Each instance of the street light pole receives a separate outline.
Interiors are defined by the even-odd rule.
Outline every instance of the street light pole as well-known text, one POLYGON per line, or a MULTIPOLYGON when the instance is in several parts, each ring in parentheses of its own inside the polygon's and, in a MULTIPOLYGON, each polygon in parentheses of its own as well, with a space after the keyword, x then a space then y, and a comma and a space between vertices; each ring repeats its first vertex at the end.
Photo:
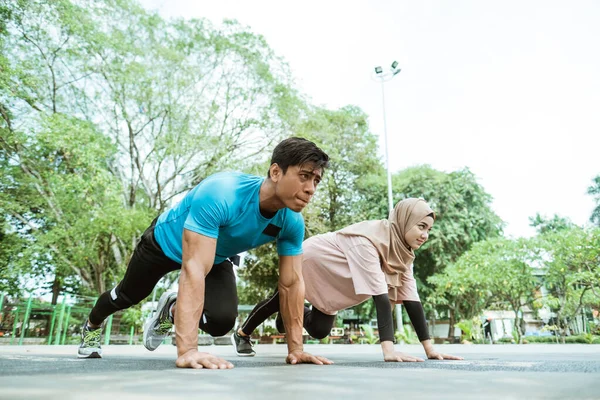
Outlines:
POLYGON ((388 216, 393 208, 392 187, 391 172, 388 145, 387 125, 386 116, 385 103, 384 84, 385 80, 381 80, 382 106, 383 111, 384 131, 385 157, 386 161, 387 177, 388 201, 388 216))
MULTIPOLYGON (((388 215, 390 215, 393 208, 392 183, 391 174, 391 170, 388 145, 387 124, 386 115, 385 100, 384 83, 390 80, 402 70, 398 66, 398 62, 394 61, 391 65, 391 68, 389 72, 384 72, 382 66, 375 67, 374 79, 379 80, 381 84, 382 103, 384 127, 384 138, 385 154, 387 174, 388 204, 388 215)), ((401 305, 396 305, 395 310, 396 313, 397 329, 400 333, 404 333, 402 318, 402 312, 401 305)))
POLYGON ((393 206, 392 186, 391 171, 388 144, 387 123, 385 101, 385 95, 384 86, 385 82, 390 80, 402 70, 398 66, 398 62, 394 61, 391 65, 390 71, 384 72, 382 66, 375 67, 375 73, 372 77, 376 80, 379 80, 381 84, 382 104, 384 128, 384 141, 387 177, 388 199, 388 212, 391 213, 393 206))

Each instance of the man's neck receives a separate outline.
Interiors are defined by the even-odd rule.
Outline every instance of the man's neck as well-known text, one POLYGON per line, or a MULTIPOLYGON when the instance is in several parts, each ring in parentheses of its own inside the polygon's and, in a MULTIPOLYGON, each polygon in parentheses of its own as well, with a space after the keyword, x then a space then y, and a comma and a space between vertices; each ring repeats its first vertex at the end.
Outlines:
POLYGON ((278 210, 284 208, 285 206, 281 200, 276 196, 275 191, 275 186, 273 181, 269 177, 263 181, 259 191, 259 206, 261 214, 267 218, 272 218, 278 210))

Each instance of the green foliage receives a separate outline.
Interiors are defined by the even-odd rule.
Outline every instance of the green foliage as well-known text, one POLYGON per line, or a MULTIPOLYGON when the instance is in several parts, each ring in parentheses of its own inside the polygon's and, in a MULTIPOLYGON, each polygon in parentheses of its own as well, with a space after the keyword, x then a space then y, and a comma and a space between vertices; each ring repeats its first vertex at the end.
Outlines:
POLYGON ((122 270, 138 236, 153 217, 176 198, 212 172, 229 168, 245 169, 264 161, 264 146, 288 135, 307 107, 291 85, 288 69, 261 37, 233 20, 216 27, 206 20, 165 20, 130 0, 33 0, 4 2, 0 6, 0 206, 2 241, 0 285, 18 290, 16 279, 25 270, 35 279, 49 279, 54 294, 68 289, 96 294, 122 277, 122 270))
POLYGON ((84 121, 58 114, 42 115, 38 131, 27 134, 14 131, 2 152, 4 156, 2 168, 5 172, 0 179, 0 185, 3 189, 0 195, 0 208, 8 213, 10 221, 27 245, 20 253, 19 261, 21 268, 41 276, 54 273, 61 281, 72 275, 76 275, 88 292, 93 293, 104 290, 106 282, 114 283, 114 276, 120 274, 125 262, 125 254, 130 250, 131 237, 138 235, 147 220, 143 210, 123 208, 119 182, 108 169, 115 149, 107 139, 95 130, 94 126, 84 121))
POLYGON ((121 317, 121 324, 126 325, 129 330, 129 326, 134 326, 136 330, 142 326, 144 322, 144 319, 142 315, 141 307, 139 305, 126 309, 123 313, 121 317))
MULTIPOLYGON (((367 183, 382 174, 382 166, 377 154, 377 137, 369 131, 366 114, 357 107, 348 106, 335 111, 318 108, 311 109, 306 120, 298 125, 297 134, 312 140, 327 152, 330 157, 330 166, 325 172, 324 178, 305 214, 307 228, 310 235, 338 230, 353 223, 368 219, 372 216, 372 205, 368 202, 371 191, 365 190, 367 183)), ((385 198, 385 191, 381 191, 379 197, 385 198)), ((384 217, 382 213, 377 219, 384 217)))
POLYGON ((273 294, 278 287, 278 258, 276 250, 276 244, 271 242, 250 251, 244 260, 244 266, 237 269, 238 276, 241 278, 242 282, 238 287, 238 293, 240 304, 256 304, 273 294))
MULTIPOLYGON (((330 168, 325 171, 323 182, 319 186, 313 199, 303 213, 306 229, 306 237, 339 229, 354 222, 358 222, 367 217, 369 208, 361 191, 364 179, 369 179, 373 171, 377 171, 382 167, 376 153, 376 138, 368 129, 366 115, 357 107, 346 107, 336 111, 331 111, 316 107, 307 111, 307 118, 296 125, 296 133, 313 141, 327 152, 332 160, 330 168)), ((277 288, 278 274, 278 260, 275 244, 268 244, 256 249, 250 250, 245 260, 245 266, 237 271, 244 283, 240 287, 240 300, 252 304, 264 299, 277 288)), ((369 308, 365 314, 372 313, 369 308)))
POLYGON ((377 344, 379 341, 379 337, 375 335, 373 327, 367 324, 361 324, 360 327, 364 334, 364 337, 368 345, 369 344, 377 344))
MULTIPOLYGON (((600 336, 597 336, 589 334, 579 335, 569 336, 565 338, 564 343, 575 344, 600 344, 600 336)), ((535 344, 536 343, 553 344, 557 344, 557 337, 553 336, 524 336, 523 339, 523 343, 535 344)), ((500 343, 504 343, 511 342, 511 339, 503 338, 499 340, 500 343)))
POLYGON ((436 288, 431 298, 434 304, 446 306, 453 312, 456 317, 467 320, 479 316, 485 308, 493 305, 497 308, 513 310, 516 316, 515 326, 520 327, 522 308, 527 305, 534 308, 535 292, 540 283, 534 277, 531 265, 538 255, 534 244, 530 241, 524 239, 512 240, 501 238, 493 238, 474 244, 471 249, 446 269, 444 273, 433 276, 429 280, 436 288))
POLYGON ((477 342, 482 340, 482 333, 481 329, 482 325, 480 318, 476 317, 471 318, 473 319, 463 320, 454 325, 462 331, 462 340, 473 341, 477 341, 477 342))
POLYGON ((403 324, 403 331, 395 331, 395 338, 398 343, 415 344, 419 344, 420 342, 412 326, 408 324, 403 324))
POLYGON ((600 174, 593 179, 593 183, 588 189, 587 193, 593 197, 596 204, 596 206, 593 211, 590 217, 590 221, 600 227, 600 174))
MULTIPOLYGON (((423 197, 436 213, 436 220, 428 241, 416 253, 414 274, 419 282, 419 287, 422 297, 427 297, 433 292, 427 278, 442 272, 445 268, 453 263, 475 243, 489 238, 498 237, 502 231, 502 221, 491 209, 491 197, 477 181, 475 176, 467 169, 446 173, 434 169, 426 165, 406 169, 393 176, 394 202, 409 197, 423 197)), ((424 301, 427 308, 430 301, 424 301)))
POLYGON ((568 218, 564 218, 557 215, 554 215, 551 219, 544 217, 537 213, 535 217, 530 217, 530 226, 536 228, 538 234, 544 234, 558 231, 571 229, 575 227, 575 225, 568 218))
POLYGON ((544 268, 544 284, 549 293, 544 302, 555 314, 560 335, 564 338, 569 332, 569 324, 580 312, 583 307, 597 307, 600 303, 600 289, 597 284, 600 280, 600 229, 590 229, 574 228, 569 230, 551 233, 541 236, 538 244, 545 252, 541 258, 544 268))

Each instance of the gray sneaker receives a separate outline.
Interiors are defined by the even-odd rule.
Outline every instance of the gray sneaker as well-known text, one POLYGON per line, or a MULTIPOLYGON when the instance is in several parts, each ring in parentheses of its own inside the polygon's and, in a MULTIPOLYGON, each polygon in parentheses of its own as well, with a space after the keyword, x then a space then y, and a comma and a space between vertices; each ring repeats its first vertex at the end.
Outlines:
POLYGON ((160 346, 160 345, 170 332, 174 324, 169 314, 170 307, 176 300, 177 296, 177 292, 165 292, 160 298, 154 315, 148 319, 144 326, 143 339, 144 345, 148 350, 153 351, 160 346))
POLYGON ((86 320, 82 328, 81 337, 81 343, 78 350, 78 358, 101 358, 102 351, 100 343, 101 339, 102 327, 96 328, 94 329, 89 327, 86 320))
POLYGON ((231 336, 231 341, 238 356, 247 357, 251 357, 256 354, 253 348, 252 342, 250 336, 241 336, 235 331, 231 336))

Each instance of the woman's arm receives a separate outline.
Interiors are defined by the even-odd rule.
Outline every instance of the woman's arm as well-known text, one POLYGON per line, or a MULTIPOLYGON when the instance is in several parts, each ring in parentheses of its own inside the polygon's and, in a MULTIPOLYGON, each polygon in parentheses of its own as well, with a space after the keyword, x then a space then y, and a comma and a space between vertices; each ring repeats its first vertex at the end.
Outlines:
POLYGON ((442 360, 444 359, 461 360, 464 358, 440 353, 435 350, 431 342, 428 331, 426 319, 423 307, 421 301, 411 301, 405 300, 403 302, 410 320, 421 343, 422 344, 426 354, 429 359, 437 359, 442 360))
POLYGON ((424 361, 421 359, 404 353, 396 352, 394 346, 394 336, 392 310, 388 295, 387 293, 373 296, 376 307, 378 326, 381 346, 385 361, 393 362, 412 361, 424 361))

